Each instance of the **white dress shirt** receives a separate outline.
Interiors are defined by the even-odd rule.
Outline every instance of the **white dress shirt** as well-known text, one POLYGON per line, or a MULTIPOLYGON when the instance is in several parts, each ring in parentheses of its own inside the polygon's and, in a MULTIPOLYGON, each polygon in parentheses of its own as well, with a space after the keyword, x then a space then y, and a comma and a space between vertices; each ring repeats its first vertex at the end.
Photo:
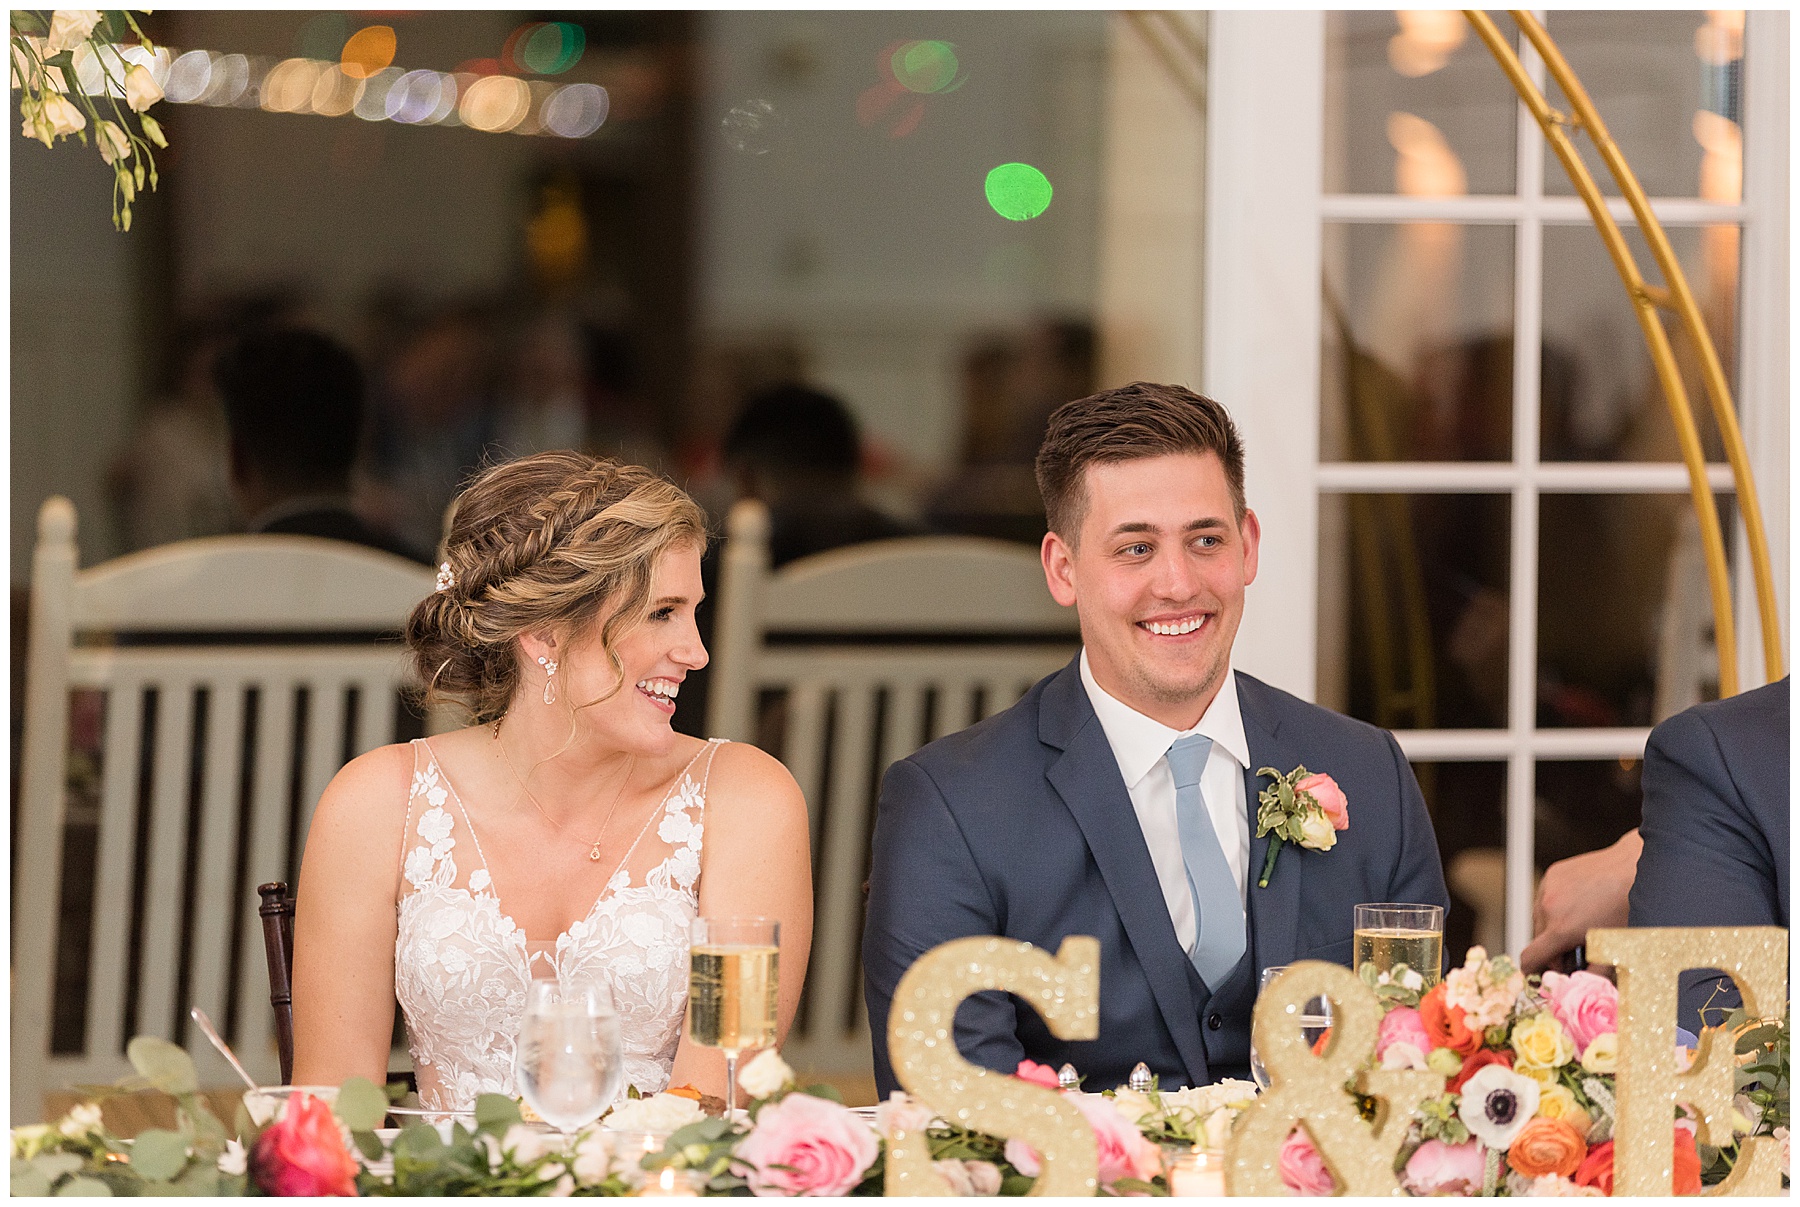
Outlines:
POLYGON ((1250 837, 1245 780, 1249 757, 1233 667, 1228 663, 1226 680, 1196 727, 1179 732, 1139 712, 1108 694, 1094 681, 1085 647, 1079 661, 1083 684, 1116 759, 1153 862, 1163 896, 1183 951, 1192 950, 1197 937, 1196 911, 1188 887, 1177 822, 1174 780, 1165 755, 1174 741, 1189 734, 1203 734, 1213 741, 1201 778, 1202 796, 1242 899, 1247 883, 1250 837))

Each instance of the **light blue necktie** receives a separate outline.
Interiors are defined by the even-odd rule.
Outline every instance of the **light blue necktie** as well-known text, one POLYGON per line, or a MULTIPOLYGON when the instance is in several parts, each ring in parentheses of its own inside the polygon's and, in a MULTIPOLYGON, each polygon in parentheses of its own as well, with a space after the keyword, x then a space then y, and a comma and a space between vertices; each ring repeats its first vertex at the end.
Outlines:
POLYGON ((1244 906, 1201 793, 1200 780, 1212 746, 1212 739, 1196 733, 1174 741, 1166 756, 1175 783, 1177 823, 1187 880, 1196 915, 1197 939, 1188 957, 1210 990, 1217 991, 1244 955, 1246 943, 1244 906))

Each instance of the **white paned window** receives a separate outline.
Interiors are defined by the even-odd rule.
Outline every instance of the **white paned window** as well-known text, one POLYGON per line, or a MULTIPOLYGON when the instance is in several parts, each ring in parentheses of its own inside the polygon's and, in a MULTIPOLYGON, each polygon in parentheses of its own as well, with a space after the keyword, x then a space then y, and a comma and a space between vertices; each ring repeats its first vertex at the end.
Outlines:
MULTIPOLYGON (((1628 299, 1562 167, 1461 13, 1215 14, 1210 47, 1206 383, 1246 421, 1252 507, 1277 509, 1292 539, 1272 551, 1282 597, 1258 597, 1260 628, 1247 622, 1239 665, 1288 671, 1282 685, 1396 732, 1430 802, 1456 904, 1447 947, 1481 941, 1517 952, 1529 938, 1535 875, 1552 860, 1608 844, 1638 820, 1638 766, 1651 724, 1719 690, 1701 545, 1672 423, 1628 299), (1226 81, 1261 70, 1272 38, 1288 49, 1284 96, 1319 96, 1316 114, 1282 113, 1224 93, 1226 81), (1279 441, 1284 464, 1279 487, 1257 474, 1257 440, 1279 441), (1291 376, 1313 371, 1297 399, 1256 390, 1259 375, 1291 376), (1260 209, 1232 193, 1285 180, 1288 195, 1260 209), (1303 623, 1312 645, 1296 651, 1291 634, 1303 623)), ((1786 15, 1776 13, 1600 11, 1540 14, 1653 200, 1725 364, 1755 462, 1779 580, 1786 580, 1786 15)), ((1745 687, 1763 682, 1759 634, 1731 479, 1686 335, 1667 323, 1693 401, 1737 580, 1740 674, 1745 687)), ((1622 200, 1613 206, 1651 281, 1658 277, 1622 200)), ((1545 70, 1527 46, 1521 56, 1542 87, 1545 70)), ((1619 192, 1591 154, 1590 167, 1610 197, 1619 192)))

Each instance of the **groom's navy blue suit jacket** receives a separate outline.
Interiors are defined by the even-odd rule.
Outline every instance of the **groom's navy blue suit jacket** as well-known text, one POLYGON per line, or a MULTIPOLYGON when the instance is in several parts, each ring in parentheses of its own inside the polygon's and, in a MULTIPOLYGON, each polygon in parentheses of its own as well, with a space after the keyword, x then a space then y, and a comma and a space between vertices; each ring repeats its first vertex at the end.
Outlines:
POLYGON ((1206 986, 1181 949, 1127 787, 1080 677, 1078 660, 1037 684, 1015 706, 892 765, 883 782, 876 828, 863 958, 877 1082, 883 1097, 897 1087, 885 1043, 889 1007, 900 977, 920 954, 952 938, 989 934, 1024 940, 1053 953, 1067 935, 1094 935, 1101 943, 1100 1038, 1077 1043, 1056 1039, 1031 1007, 997 991, 969 999, 957 1015, 956 1041, 975 1064, 1010 1073, 1024 1057, 1056 1067, 1071 1061, 1094 1091, 1119 1085, 1142 1060, 1167 1088, 1247 1075, 1250 1015, 1259 969, 1307 958, 1350 964, 1354 905, 1388 900, 1449 905, 1434 833, 1414 775, 1391 734, 1297 699, 1240 672, 1235 678, 1250 758, 1246 792, 1252 835, 1264 765, 1287 772, 1299 765, 1334 776, 1348 798, 1350 824, 1329 852, 1282 848, 1267 888, 1256 886, 1269 839, 1252 837, 1248 875, 1248 951, 1221 986, 1206 986))

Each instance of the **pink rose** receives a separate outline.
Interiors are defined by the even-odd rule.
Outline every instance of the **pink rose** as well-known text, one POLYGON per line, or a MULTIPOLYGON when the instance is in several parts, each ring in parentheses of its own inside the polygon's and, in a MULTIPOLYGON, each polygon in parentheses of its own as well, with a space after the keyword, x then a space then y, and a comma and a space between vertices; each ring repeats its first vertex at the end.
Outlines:
POLYGON ((745 1174, 753 1193, 758 1196, 844 1196, 856 1188, 881 1151, 873 1131, 847 1109, 835 1103, 803 1093, 795 1093, 759 1111, 754 1128, 735 1150, 737 1159, 749 1167, 745 1174))
POLYGON ((358 1164, 347 1148, 338 1122, 327 1105, 308 1094, 301 1093, 289 1099, 279 1119, 264 1130, 250 1157, 249 1166, 254 1183, 269 1195, 284 1197, 355 1196, 358 1164))
POLYGON ((1542 992, 1549 1000, 1552 1012, 1573 1041, 1578 1052, 1584 1052, 1595 1037, 1618 1030, 1618 991, 1612 982, 1596 974, 1582 970, 1566 976, 1556 972, 1546 972, 1542 979, 1542 992))
POLYGON ((1402 1179, 1405 1188, 1415 1196, 1446 1195, 1466 1196, 1478 1194, 1484 1184, 1485 1158, 1478 1143, 1472 1140, 1451 1145, 1435 1138, 1423 1142, 1405 1164, 1402 1179))
POLYGON ((1331 822, 1334 829, 1341 832, 1349 826, 1347 798, 1331 776, 1321 773, 1315 773, 1298 782, 1296 789, 1311 795, 1331 822))
POLYGON ((1009 1138, 1004 1147, 1004 1157, 1022 1176, 1035 1177, 1041 1172, 1041 1163, 1038 1153, 1031 1145, 1017 1138, 1009 1138))
POLYGON ((1285 1185, 1295 1194, 1308 1197, 1320 1197, 1332 1195, 1336 1184, 1304 1129, 1297 1127, 1289 1136, 1281 1149, 1279 1159, 1279 1173, 1285 1185))
POLYGON ((1076 1096, 1073 1101, 1095 1132, 1098 1162, 1098 1176, 1103 1189, 1123 1177, 1149 1181, 1161 1171, 1160 1149, 1150 1141, 1107 1100, 1097 1096, 1076 1096))
POLYGON ((1412 1045, 1421 1053, 1429 1053, 1433 1045, 1425 1029, 1417 1009, 1405 1006, 1398 1006, 1388 1011, 1381 1021, 1376 1042, 1376 1053, 1378 1061, 1385 1056, 1388 1048, 1397 1043, 1407 1043, 1412 1045))
POLYGON ((1056 1070, 1046 1065, 1026 1059, 1019 1062, 1015 1074, 1018 1078, 1054 1090, 1061 1089, 1056 1070))

